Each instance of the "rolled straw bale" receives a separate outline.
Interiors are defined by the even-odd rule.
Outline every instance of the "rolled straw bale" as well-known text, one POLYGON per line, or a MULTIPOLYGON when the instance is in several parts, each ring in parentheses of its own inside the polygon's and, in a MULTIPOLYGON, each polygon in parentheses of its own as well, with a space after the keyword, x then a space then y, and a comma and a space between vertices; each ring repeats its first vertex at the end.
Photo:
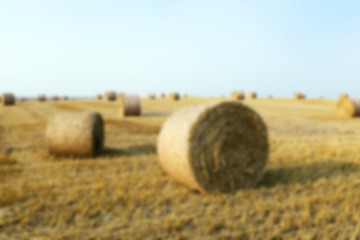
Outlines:
POLYGON ((266 97, 269 99, 273 99, 273 96, 271 94, 266 97))
POLYGON ((156 94, 154 93, 149 93, 148 98, 152 100, 156 99, 156 94))
POLYGON ((56 101, 60 100, 59 99, 59 97, 55 95, 51 97, 51 100, 56 101))
POLYGON ((353 117, 360 116, 360 99, 341 98, 341 99, 338 100, 337 105, 337 111, 340 116, 349 117, 353 117))
POLYGON ((233 91, 231 94, 231 99, 236 100, 241 100, 245 99, 245 95, 244 91, 233 91))
POLYGON ((39 94, 38 97, 38 101, 43 102, 47 101, 45 100, 47 99, 45 94, 39 94))
POLYGON ((68 97, 67 96, 63 96, 62 99, 63 101, 67 101, 68 99, 68 97))
POLYGON ((305 99, 306 99, 306 95, 302 93, 299 92, 295 92, 294 95, 294 99, 298 100, 305 99))
POLYGON ((186 92, 183 96, 183 98, 188 98, 189 97, 187 93, 186 92))
POLYGON ((116 92, 112 91, 109 91, 105 92, 104 96, 104 100, 109 101, 116 101, 116 94, 117 96, 116 92))
POLYGON ((98 100, 101 100, 102 99, 102 95, 101 94, 97 94, 95 98, 98 100))
POLYGON ((340 93, 339 95, 339 99, 345 98, 349 98, 349 95, 345 93, 340 93))
POLYGON ((169 99, 175 101, 181 100, 180 99, 180 94, 176 92, 173 92, 169 94, 169 99))
POLYGON ((176 111, 164 124, 157 141, 158 156, 163 169, 172 177, 191 188, 206 192, 233 192, 241 188, 251 187, 255 185, 261 177, 268 158, 269 151, 267 129, 260 116, 253 110, 237 102, 223 102, 217 103, 189 106, 176 111))
POLYGON ((141 115, 141 103, 140 98, 138 95, 130 94, 131 95, 123 94, 119 94, 118 97, 118 101, 120 106, 120 110, 121 116, 137 116, 141 115))
POLYGON ((248 98, 251 99, 256 99, 257 97, 257 93, 255 92, 249 92, 248 94, 248 98))
POLYGON ((165 93, 161 93, 160 96, 162 98, 166 98, 166 94, 165 93))
POLYGON ((96 155, 103 149, 104 143, 104 126, 102 116, 98 113, 67 113, 54 116, 48 123, 46 131, 46 143, 49 153, 55 155, 72 156, 83 157, 96 155))
POLYGON ((14 94, 10 93, 3 93, 1 96, 1 102, 2 106, 6 106, 15 105, 15 98, 14 94))

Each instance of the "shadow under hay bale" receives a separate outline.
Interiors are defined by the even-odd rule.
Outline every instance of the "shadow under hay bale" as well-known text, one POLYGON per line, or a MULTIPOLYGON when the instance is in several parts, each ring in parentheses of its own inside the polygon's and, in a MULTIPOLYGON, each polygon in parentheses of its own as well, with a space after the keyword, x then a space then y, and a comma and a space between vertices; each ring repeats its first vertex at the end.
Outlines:
POLYGON ((137 116, 141 115, 141 104, 140 97, 137 95, 132 94, 132 95, 123 94, 119 94, 117 98, 119 103, 120 113, 122 117, 127 116, 137 116))
POLYGON ((104 126, 102 116, 97 113, 67 113, 54 116, 48 123, 46 131, 46 143, 49 154, 60 156, 89 157, 95 156, 103 150, 105 134, 104 136, 104 126))
POLYGON ((3 93, 1 96, 1 105, 4 106, 10 106, 15 105, 15 98, 14 94, 10 93, 3 93))
POLYGON ((107 148, 102 152, 101 156, 115 157, 130 156, 147 155, 151 155, 156 154, 156 146, 152 144, 147 144, 145 145, 133 146, 125 148, 107 148))
POLYGON ((341 99, 338 100, 337 105, 337 111, 340 116, 347 117, 359 117, 360 115, 360 99, 341 98, 341 99))
POLYGON ((296 166, 276 168, 272 168, 266 169, 262 178, 257 185, 257 187, 273 187, 280 184, 285 185, 297 184, 298 183, 313 182, 317 180, 322 178, 329 179, 334 178, 340 176, 347 176, 351 174, 360 173, 360 164, 352 163, 348 163, 339 161, 337 162, 320 162, 307 165, 296 166))
POLYGON ((261 177, 268 158, 268 143, 267 128, 259 115, 251 109, 237 102, 224 102, 218 103, 189 106, 179 110, 169 117, 163 126, 158 138, 157 146, 159 159, 164 170, 175 179, 193 189, 211 193, 230 193, 242 188, 253 187, 261 177))

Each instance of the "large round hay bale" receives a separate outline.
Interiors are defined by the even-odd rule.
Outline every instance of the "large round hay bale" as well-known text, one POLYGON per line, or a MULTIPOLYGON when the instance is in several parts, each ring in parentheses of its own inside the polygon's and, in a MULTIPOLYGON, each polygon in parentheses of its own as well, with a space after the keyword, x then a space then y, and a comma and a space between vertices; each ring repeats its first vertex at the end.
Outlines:
POLYGON ((152 100, 156 99, 156 94, 154 93, 149 93, 148 98, 152 100))
POLYGON ((346 117, 353 117, 360 116, 360 99, 341 98, 341 99, 338 100, 337 105, 337 111, 339 115, 346 117))
POLYGON ((116 101, 117 99, 117 95, 115 91, 108 91, 106 92, 105 92, 104 96, 104 100, 109 101, 116 101))
POLYGON ((140 98, 138 95, 130 94, 131 95, 123 94, 119 94, 118 96, 118 100, 120 107, 120 112, 121 116, 137 116, 141 115, 141 103, 140 98))
POLYGON ((8 106, 15 105, 15 98, 14 94, 10 93, 3 93, 1 96, 1 104, 4 106, 8 106))
POLYGON ((255 92, 249 92, 248 94, 248 98, 251 99, 256 99, 257 97, 257 93, 255 92))
POLYGON ((269 151, 267 129, 260 116, 253 110, 237 102, 223 102, 218 103, 190 106, 179 110, 169 117, 162 128, 157 141, 157 149, 160 162, 165 171, 175 179, 191 188, 206 192, 224 193, 233 192, 241 188, 253 187, 261 177, 268 158, 269 151))
POLYGON ((180 99, 180 94, 176 92, 173 92, 169 94, 169 99, 175 101, 181 100, 180 99))
POLYGON ((48 123, 46 131, 46 143, 49 153, 55 155, 69 156, 84 157, 93 156, 99 153, 103 149, 104 143, 104 126, 102 116, 97 113, 66 113, 54 116, 48 123))
POLYGON ((233 91, 231 94, 231 99, 236 100, 241 100, 245 99, 245 95, 244 91, 233 91))
POLYGON ((306 99, 306 95, 302 93, 298 92, 295 92, 294 94, 294 98, 295 100, 299 100, 306 99))
POLYGON ((340 93, 339 95, 339 99, 345 98, 349 98, 349 95, 346 93, 340 93))
POLYGON ((38 101, 41 102, 45 102, 47 99, 45 94, 39 94, 38 97, 38 101))

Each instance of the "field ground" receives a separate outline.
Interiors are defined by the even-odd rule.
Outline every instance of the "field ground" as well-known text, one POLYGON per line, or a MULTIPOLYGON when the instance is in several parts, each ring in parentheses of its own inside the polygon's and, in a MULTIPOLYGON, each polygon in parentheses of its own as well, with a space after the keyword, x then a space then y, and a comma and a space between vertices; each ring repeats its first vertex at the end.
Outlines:
POLYGON ((173 111, 187 105, 215 101, 220 101, 225 99, 188 98, 175 103, 164 99, 152 100, 142 99, 143 116, 120 119, 117 104, 93 100, 42 103, 31 101, 17 103, 14 107, 0 108, 0 152, 4 154, 0 159, 0 239, 360 239, 360 119, 344 119, 337 116, 334 100, 303 100, 269 99, 245 100, 244 104, 251 106, 262 116, 268 127, 271 150, 270 157, 264 176, 256 188, 242 190, 232 195, 206 195, 193 191, 174 181, 163 172, 156 156, 156 139, 162 124, 173 111), (85 159, 55 158, 47 154, 44 137, 47 120, 54 114, 68 111, 99 111, 105 119, 106 140, 104 153, 100 157, 85 159))

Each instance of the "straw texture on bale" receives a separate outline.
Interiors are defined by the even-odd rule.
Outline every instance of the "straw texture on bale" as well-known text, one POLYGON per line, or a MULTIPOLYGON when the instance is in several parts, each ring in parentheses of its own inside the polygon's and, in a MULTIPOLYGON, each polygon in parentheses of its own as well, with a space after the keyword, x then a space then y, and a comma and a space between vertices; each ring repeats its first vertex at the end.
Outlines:
POLYGON ((103 149, 104 143, 104 126, 102 116, 97 113, 64 113, 66 114, 55 115, 48 123, 46 131, 46 143, 49 153, 55 155, 85 157, 93 156, 97 154, 103 149))
POLYGON ((302 93, 297 92, 295 93, 294 94, 294 99, 301 100, 302 99, 306 99, 306 95, 302 93))
POLYGON ((114 101, 118 100, 115 98, 117 97, 116 94, 117 96, 116 92, 112 91, 107 91, 106 93, 105 91, 104 98, 106 101, 114 101))
POLYGON ((204 192, 215 193, 230 193, 242 188, 253 187, 261 177, 268 158, 269 147, 268 143, 267 128, 259 115, 251 109, 237 102, 223 102, 218 103, 190 106, 179 110, 169 117, 163 126, 157 141, 158 156, 163 169, 172 177, 191 188, 204 192))
POLYGON ((118 100, 120 107, 120 112, 121 116, 137 116, 141 115, 141 103, 140 98, 138 95, 134 95, 130 94, 131 95, 123 94, 119 94, 118 96, 118 100))
POLYGON ((149 93, 148 98, 152 100, 156 99, 156 94, 154 93, 149 93))
POLYGON ((174 100, 175 101, 180 100, 180 94, 178 93, 173 92, 169 94, 169 98, 170 100, 174 100))
POLYGON ((340 116, 349 117, 359 117, 360 115, 360 99, 355 99, 345 98, 341 98, 343 99, 339 99, 337 103, 337 109, 338 113, 340 116))
POLYGON ((47 99, 45 94, 39 94, 38 97, 38 101, 43 102, 47 101, 45 100, 47 99))
POLYGON ((341 93, 340 95, 339 93, 339 99, 345 98, 349 98, 349 95, 345 93, 341 93))
POLYGON ((257 97, 257 93, 255 92, 249 92, 248 94, 248 98, 251 99, 256 99, 257 97))
POLYGON ((4 106, 8 106, 15 105, 15 98, 14 94, 10 93, 3 93, 1 96, 1 104, 4 106))
POLYGON ((245 93, 242 91, 233 91, 231 94, 231 99, 236 100, 241 100, 245 99, 245 93))

